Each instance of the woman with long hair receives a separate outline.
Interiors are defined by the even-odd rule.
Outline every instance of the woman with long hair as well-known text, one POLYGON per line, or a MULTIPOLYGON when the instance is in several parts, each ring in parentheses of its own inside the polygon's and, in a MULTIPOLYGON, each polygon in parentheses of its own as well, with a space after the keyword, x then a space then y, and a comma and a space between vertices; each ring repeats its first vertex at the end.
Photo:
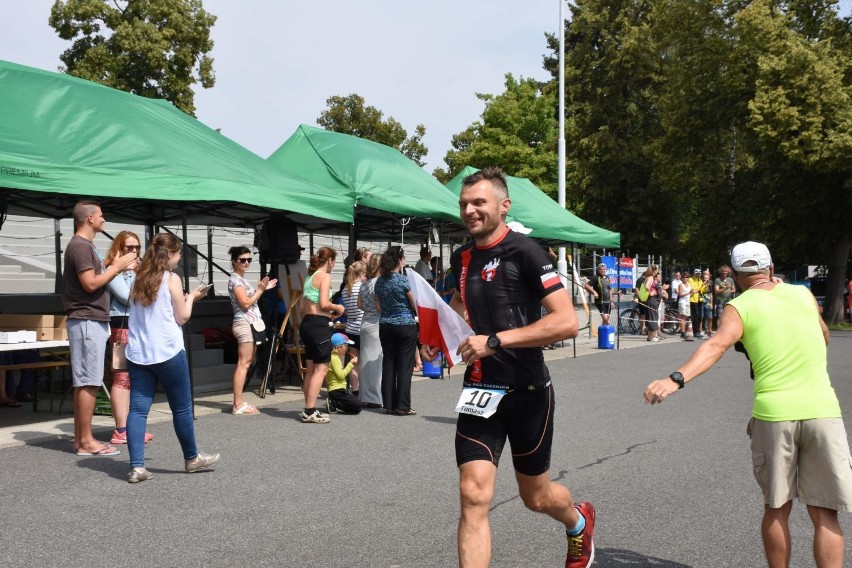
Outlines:
POLYGON ((164 233, 155 235, 144 256, 131 292, 128 344, 126 353, 131 381, 130 410, 127 422, 127 437, 131 469, 128 480, 132 484, 150 479, 154 476, 145 469, 144 458, 145 449, 144 438, 148 414, 159 382, 165 392, 173 417, 173 425, 183 452, 185 472, 192 473, 213 466, 220 458, 220 454, 208 454, 197 451, 193 418, 189 371, 181 326, 190 318, 194 302, 204 297, 210 287, 200 286, 190 294, 185 294, 179 277, 173 272, 181 259, 181 243, 173 234, 164 233))
POLYGON ((659 308, 661 304, 662 291, 657 277, 660 273, 659 268, 655 265, 651 265, 646 271, 644 275, 644 284, 649 293, 649 296, 646 302, 646 319, 645 324, 647 335, 647 341, 656 342, 660 342, 659 333, 659 308))
MULTIPOLYGON (((127 343, 130 302, 130 294, 141 257, 137 257, 136 263, 109 282, 108 287, 110 294, 110 325, 111 331, 109 341, 110 345, 117 343, 127 343)), ((110 442, 115 445, 127 443, 126 429, 130 403, 130 382, 129 371, 125 370, 112 370, 112 383, 110 391, 110 402, 115 425, 110 442)), ((120 256, 135 252, 138 256, 141 252, 140 238, 132 231, 120 231, 113 240, 104 263, 108 267, 120 256)), ((146 444, 153 438, 153 434, 146 432, 144 438, 146 444)))
POLYGON ((350 354, 356 361, 348 376, 350 386, 355 396, 359 395, 359 384, 360 366, 357 361, 360 353, 360 337, 363 314, 363 310, 358 307, 358 300, 360 292, 366 273, 366 262, 358 260, 352 263, 346 271, 341 299, 346 311, 347 321, 346 319, 345 333, 352 342, 348 350, 350 354))
POLYGON ((363 311, 360 332, 359 371, 359 396, 365 408, 382 408, 382 377, 383 355, 379 334, 380 311, 377 306, 375 291, 375 287, 382 255, 374 253, 366 264, 365 276, 366 280, 361 285, 357 300, 357 306, 363 311))
POLYGON ((378 310, 381 312, 379 332, 383 355, 382 388, 383 401, 386 413, 402 416, 417 414, 411 407, 411 380, 417 347, 418 330, 415 318, 416 304, 410 289, 409 282, 402 272, 405 262, 402 246, 390 246, 383 256, 380 267, 381 276, 377 279, 375 287, 378 310))
POLYGON ((268 288, 274 288, 277 283, 277 279, 270 280, 268 276, 261 279, 254 288, 245 277, 252 260, 251 250, 243 245, 229 248, 233 270, 228 282, 228 291, 233 313, 232 331, 238 343, 238 360, 233 377, 233 400, 232 415, 258 415, 260 410, 244 401, 243 394, 247 374, 256 353, 256 345, 251 327, 253 322, 263 319, 257 303, 268 288))
POLYGON ((303 386, 305 407, 299 418, 306 423, 330 423, 330 417, 316 408, 316 401, 328 370, 331 356, 331 337, 334 332, 332 325, 334 317, 341 315, 345 310, 344 306, 331 303, 331 272, 334 266, 337 254, 332 247, 321 247, 316 254, 311 256, 300 302, 300 309, 302 320, 299 330, 299 335, 305 348, 306 360, 306 376, 303 386))

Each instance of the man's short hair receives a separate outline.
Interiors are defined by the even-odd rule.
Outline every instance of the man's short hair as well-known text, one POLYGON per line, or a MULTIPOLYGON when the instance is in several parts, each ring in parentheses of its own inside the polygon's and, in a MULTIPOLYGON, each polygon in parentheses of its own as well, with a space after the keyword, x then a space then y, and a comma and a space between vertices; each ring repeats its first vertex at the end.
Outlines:
POLYGON ((74 207, 72 215, 73 215, 75 230, 85 223, 88 217, 94 214, 96 209, 100 208, 99 204, 93 201, 79 201, 74 207))
POLYGON ((420 251, 420 255, 421 259, 427 255, 431 255, 431 251, 428 247, 424 246, 423 246, 420 251))
POLYGON ((484 180, 490 181, 493 189, 499 200, 507 199, 509 195, 507 183, 502 169, 498 167, 486 167, 466 177, 462 181, 462 188, 470 186, 484 180))

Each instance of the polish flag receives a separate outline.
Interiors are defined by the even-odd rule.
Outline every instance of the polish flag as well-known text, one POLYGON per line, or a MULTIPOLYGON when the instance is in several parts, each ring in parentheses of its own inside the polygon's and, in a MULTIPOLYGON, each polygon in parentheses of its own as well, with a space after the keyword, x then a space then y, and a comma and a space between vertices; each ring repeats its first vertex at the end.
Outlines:
POLYGON ((426 280, 412 269, 406 269, 405 274, 409 282, 412 294, 416 302, 419 321, 419 339, 422 344, 434 346, 438 346, 443 353, 449 367, 462 361, 461 356, 456 354, 458 346, 463 340, 474 333, 462 317, 449 306, 429 284, 426 280))

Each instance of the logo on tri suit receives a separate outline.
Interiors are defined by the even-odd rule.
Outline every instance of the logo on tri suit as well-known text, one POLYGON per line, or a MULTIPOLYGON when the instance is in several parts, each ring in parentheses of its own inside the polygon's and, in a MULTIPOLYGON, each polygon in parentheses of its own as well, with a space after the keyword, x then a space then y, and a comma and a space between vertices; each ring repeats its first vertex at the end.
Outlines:
POLYGON ((488 263, 484 266, 482 270, 481 275, 482 280, 488 282, 492 281, 500 264, 500 258, 494 258, 488 263))

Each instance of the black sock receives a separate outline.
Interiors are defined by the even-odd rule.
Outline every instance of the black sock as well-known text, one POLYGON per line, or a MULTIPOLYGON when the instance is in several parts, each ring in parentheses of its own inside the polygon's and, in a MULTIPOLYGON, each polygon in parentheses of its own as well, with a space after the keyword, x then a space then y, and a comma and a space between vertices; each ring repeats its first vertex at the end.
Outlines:
POLYGON ((315 413, 316 412, 316 408, 305 408, 304 410, 304 414, 308 416, 309 416, 315 413))

